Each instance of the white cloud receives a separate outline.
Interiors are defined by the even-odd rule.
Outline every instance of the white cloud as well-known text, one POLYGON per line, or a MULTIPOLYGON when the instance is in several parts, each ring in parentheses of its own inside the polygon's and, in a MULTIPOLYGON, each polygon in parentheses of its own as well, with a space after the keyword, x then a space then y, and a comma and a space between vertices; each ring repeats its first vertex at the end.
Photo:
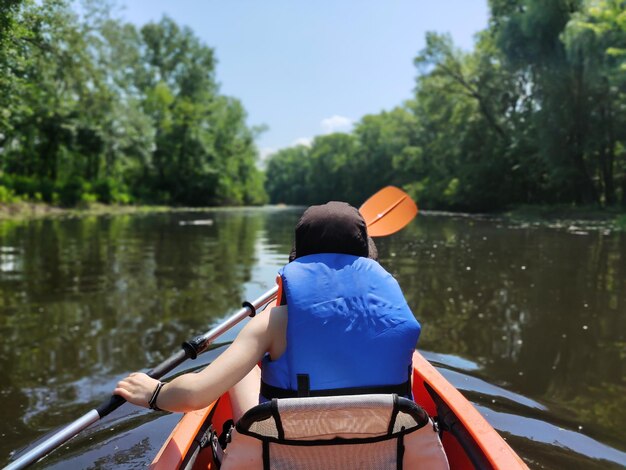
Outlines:
POLYGON ((322 120, 320 124, 325 133, 342 132, 349 132, 351 129, 354 122, 353 120, 345 116, 333 115, 332 117, 326 118, 322 120))
POLYGON ((313 139, 308 137, 301 137, 292 142, 292 146, 302 145, 306 147, 311 147, 313 139))
MULTIPOLYGON (((336 115, 331 116, 331 117, 323 119, 320 124, 324 134, 328 134, 336 132, 350 132, 354 123, 352 119, 344 116, 336 115)), ((269 158, 275 153, 281 150, 281 148, 269 147, 264 147, 259 149, 260 156, 259 161, 261 167, 265 166, 269 158)), ((309 148, 312 146, 314 138, 310 137, 301 137, 292 141, 289 147, 300 146, 304 146, 309 148)))
POLYGON ((260 160, 262 161, 266 161, 271 155, 277 151, 277 149, 270 147, 265 147, 260 149, 259 150, 260 160))
POLYGON ((259 158, 256 163, 257 167, 263 170, 267 167, 268 160, 270 159, 271 155, 278 151, 278 149, 270 147, 264 147, 259 149, 259 158))

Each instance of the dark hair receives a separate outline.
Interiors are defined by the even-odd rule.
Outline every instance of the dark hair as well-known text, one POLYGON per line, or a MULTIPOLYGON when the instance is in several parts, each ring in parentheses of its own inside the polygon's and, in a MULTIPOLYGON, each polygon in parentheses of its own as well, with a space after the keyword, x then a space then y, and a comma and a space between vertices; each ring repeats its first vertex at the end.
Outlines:
POLYGON ((377 259, 377 249, 372 239, 368 236, 366 223, 356 208, 344 202, 331 201, 323 205, 311 206, 304 212, 295 228, 295 242, 289 257, 289 262, 303 256, 320 253, 340 253, 377 259))

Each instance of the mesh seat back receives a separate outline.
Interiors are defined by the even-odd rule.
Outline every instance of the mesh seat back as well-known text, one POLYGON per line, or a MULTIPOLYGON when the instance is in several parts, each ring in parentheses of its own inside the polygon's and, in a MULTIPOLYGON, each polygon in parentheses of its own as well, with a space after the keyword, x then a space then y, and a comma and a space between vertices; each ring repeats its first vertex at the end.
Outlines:
POLYGON ((426 468, 447 468, 447 459, 430 419, 424 410, 412 401, 395 395, 351 395, 351 396, 275 399, 257 406, 247 412, 237 424, 233 439, 226 450, 225 469, 242 468, 327 470, 357 468, 361 469, 414 468, 405 464, 420 461, 420 457, 412 454, 412 447, 431 456, 426 461, 431 463, 426 468))
POLYGON ((291 470, 295 469, 318 470, 339 470, 354 469, 365 470, 398 469, 398 461, 397 442, 391 439, 365 444, 326 445, 308 446, 298 446, 270 443, 269 448, 270 461, 269 470, 291 470))
MULTIPOLYGON (((370 437, 386 435, 389 429, 394 407, 394 395, 363 395, 355 396, 321 397, 279 399, 268 403, 270 416, 266 419, 267 411, 251 409, 251 416, 242 418, 240 429, 260 436, 275 437, 283 439, 308 440, 343 438, 370 437), (278 429, 277 425, 283 429, 281 434, 278 429)), ((418 420, 425 423, 428 418, 425 414, 414 417, 407 413, 403 413, 405 428, 418 425, 418 420)))

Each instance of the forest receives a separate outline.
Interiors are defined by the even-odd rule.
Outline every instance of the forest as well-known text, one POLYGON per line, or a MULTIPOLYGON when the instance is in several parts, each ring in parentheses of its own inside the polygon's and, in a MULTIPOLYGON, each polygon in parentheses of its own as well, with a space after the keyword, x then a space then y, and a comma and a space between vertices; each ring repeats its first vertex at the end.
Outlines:
POLYGON ((316 203, 333 198, 359 203, 385 184, 394 184, 407 190, 424 208, 471 211, 497 211, 520 205, 553 205, 607 207, 626 207, 626 0, 488 0, 491 14, 488 27, 478 34, 474 50, 467 52, 455 47, 449 35, 428 33, 425 47, 415 56, 416 80, 414 95, 391 110, 362 117, 350 134, 319 135, 309 147, 284 148, 269 161, 267 187, 271 202, 316 203))
POLYGON ((402 187, 426 209, 496 211, 519 205, 549 205, 626 207, 626 0, 489 0, 490 16, 488 27, 477 35, 473 51, 460 50, 447 34, 428 33, 423 50, 415 52, 415 93, 393 109, 361 117, 351 132, 319 135, 310 146, 289 147, 274 153, 261 170, 255 139, 262 129, 248 126, 241 101, 221 94, 217 83, 215 50, 201 42, 193 31, 166 17, 138 28, 112 16, 110 2, 84 1, 79 8, 69 0, 2 0, 0 15, 0 204, 24 200, 69 206, 99 202, 107 204, 160 204, 194 206, 322 203, 332 198, 359 203, 388 183, 402 187))
POLYGON ((194 206, 260 204, 266 202, 262 172, 257 168, 256 129, 246 126, 246 111, 237 99, 221 95, 216 80, 214 50, 200 42, 194 32, 166 17, 157 23, 148 23, 139 29, 112 16, 110 2, 88 1, 78 5, 62 0, 2 0, 0 22, 0 202, 24 199, 68 206, 99 201, 105 203, 153 203, 194 206))

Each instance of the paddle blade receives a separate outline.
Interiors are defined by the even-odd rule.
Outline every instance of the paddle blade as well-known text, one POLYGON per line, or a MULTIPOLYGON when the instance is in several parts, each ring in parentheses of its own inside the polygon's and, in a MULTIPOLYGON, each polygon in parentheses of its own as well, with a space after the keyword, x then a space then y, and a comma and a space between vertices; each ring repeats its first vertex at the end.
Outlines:
POLYGON ((387 186, 376 193, 363 203, 359 210, 367 225, 369 237, 380 237, 392 234, 403 228, 417 215, 418 211, 417 205, 405 192, 398 188, 393 186, 387 186))

